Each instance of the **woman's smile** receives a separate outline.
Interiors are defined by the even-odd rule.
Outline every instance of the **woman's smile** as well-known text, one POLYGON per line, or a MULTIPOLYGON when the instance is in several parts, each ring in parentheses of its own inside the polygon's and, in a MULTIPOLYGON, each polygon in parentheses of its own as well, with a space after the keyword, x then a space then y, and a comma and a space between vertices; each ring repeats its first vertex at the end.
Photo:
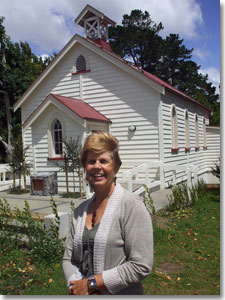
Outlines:
POLYGON ((114 164, 112 159, 112 155, 110 151, 106 151, 102 153, 97 153, 90 151, 87 156, 87 162, 86 169, 87 179, 92 187, 94 188, 102 186, 101 187, 103 188, 110 187, 113 182, 114 182, 115 173, 114 168, 114 164))

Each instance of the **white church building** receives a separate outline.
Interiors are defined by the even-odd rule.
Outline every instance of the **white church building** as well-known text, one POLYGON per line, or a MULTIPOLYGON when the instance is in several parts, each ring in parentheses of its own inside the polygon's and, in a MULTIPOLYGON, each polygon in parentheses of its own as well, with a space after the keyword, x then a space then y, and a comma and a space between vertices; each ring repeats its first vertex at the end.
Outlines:
MULTIPOLYGON (((21 109, 22 128, 24 146, 29 146, 27 161, 32 165, 31 174, 53 171, 57 172, 59 193, 66 190, 65 173, 60 171, 54 162, 63 163, 63 140, 76 139, 80 137, 81 143, 94 130, 102 130, 107 131, 116 136, 120 144, 120 153, 122 165, 118 175, 118 180, 124 186, 139 195, 143 190, 143 183, 153 189, 163 189, 171 184, 186 181, 189 185, 201 178, 207 183, 217 183, 216 178, 211 173, 211 169, 220 157, 220 127, 210 126, 209 121, 209 109, 172 86, 153 75, 137 67, 113 53, 108 42, 108 26, 114 26, 115 22, 88 4, 74 21, 84 28, 84 37, 76 34, 71 39, 17 102, 14 106, 14 110, 21 109)), ((89 193, 83 173, 83 186, 84 192, 89 193)), ((72 188, 72 173, 69 182, 72 188)))

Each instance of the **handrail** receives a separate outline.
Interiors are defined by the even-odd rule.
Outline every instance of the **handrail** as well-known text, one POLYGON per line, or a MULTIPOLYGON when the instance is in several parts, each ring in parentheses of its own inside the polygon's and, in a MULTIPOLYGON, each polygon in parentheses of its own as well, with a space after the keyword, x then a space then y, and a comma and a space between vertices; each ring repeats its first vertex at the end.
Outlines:
POLYGON ((10 168, 9 164, 1 164, 0 167, 0 182, 7 182, 6 177, 6 173, 11 172, 11 168, 10 168))
POLYGON ((148 161, 146 162, 140 163, 140 165, 136 166, 130 170, 124 171, 122 175, 123 179, 127 181, 127 187, 130 192, 133 192, 133 180, 134 180, 138 179, 136 178, 140 172, 145 173, 145 177, 143 181, 143 185, 144 183, 148 187, 154 186, 154 182, 150 181, 149 174, 149 169, 157 167, 161 168, 160 169, 160 188, 163 189, 165 188, 165 172, 172 171, 173 173, 173 183, 176 184, 176 172, 181 171, 185 172, 187 176, 187 182, 190 187, 192 184, 192 173, 194 173, 194 183, 197 183, 198 169, 199 168, 194 165, 183 165, 163 164, 162 162, 158 161, 148 161))

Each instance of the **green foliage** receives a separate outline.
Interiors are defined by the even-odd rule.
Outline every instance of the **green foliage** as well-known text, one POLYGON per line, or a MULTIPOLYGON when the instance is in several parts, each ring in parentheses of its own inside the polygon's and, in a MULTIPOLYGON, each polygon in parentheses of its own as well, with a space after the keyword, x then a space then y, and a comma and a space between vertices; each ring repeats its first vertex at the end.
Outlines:
POLYGON ((13 112, 13 106, 26 90, 40 74, 51 61, 54 57, 50 57, 44 60, 32 53, 30 46, 27 42, 13 43, 7 34, 3 24, 4 20, 4 17, 0 17, 0 120, 1 136, 6 143, 7 141, 8 128, 7 126, 10 121, 9 127, 11 127, 12 134, 14 137, 21 133, 21 123, 20 110, 13 112), (6 94, 9 99, 9 109, 7 105, 5 98, 6 94), (9 120, 8 109, 11 113, 11 120, 9 120))
POLYGON ((206 186, 203 180, 198 180, 198 182, 194 185, 190 187, 189 188, 187 184, 183 184, 175 185, 172 189, 172 195, 168 196, 167 197, 169 201, 169 203, 167 207, 167 210, 172 211, 185 209, 185 208, 193 206, 203 195, 205 193, 206 187, 206 186))
POLYGON ((68 291, 65 280, 63 280, 64 276, 62 268, 61 261, 47 266, 42 262, 38 263, 33 260, 28 251, 24 251, 24 249, 13 249, 9 252, 4 254, 1 251, 1 244, 0 246, 0 276, 1 280, 0 291, 1 295, 67 295, 68 291))
MULTIPOLYGON (((70 138, 69 141, 65 140, 63 140, 63 149, 64 165, 59 165, 59 161, 54 163, 61 168, 59 169, 63 171, 66 173, 66 177, 67 193, 65 194, 71 195, 69 191, 68 174, 70 172, 72 172, 73 176, 73 180, 74 192, 75 195, 75 173, 77 173, 79 177, 80 175, 79 171, 80 171, 81 162, 80 158, 81 148, 80 137, 78 136, 76 140, 70 138)), ((82 194, 81 185, 80 187, 80 195, 82 194)))
POLYGON ((26 189, 27 190, 23 189, 13 188, 7 193, 11 194, 18 195, 30 193, 30 191, 26 189))
POLYGON ((211 173, 216 176, 216 177, 220 179, 220 159, 217 160, 219 161, 215 163, 215 166, 211 168, 211 173))
POLYGON ((131 61, 138 67, 155 75, 185 93, 210 109, 214 112, 210 117, 210 124, 216 125, 220 125, 220 109, 219 96, 216 92, 216 88, 208 80, 208 75, 202 75, 199 71, 200 67, 195 62, 191 60, 193 49, 187 49, 180 38, 178 34, 171 34, 163 39, 159 34, 163 27, 162 23, 157 24, 152 21, 148 12, 146 10, 144 13, 140 10, 132 10, 130 15, 123 15, 122 26, 118 25, 114 27, 109 27, 109 40, 113 51, 122 57, 131 61))
POLYGON ((55 222, 51 224, 50 230, 46 230, 44 223, 40 220, 33 220, 31 214, 29 204, 26 200, 24 210, 21 210, 17 207, 14 214, 12 214, 10 207, 6 199, 0 199, 0 242, 2 245, 2 249, 3 253, 6 253, 13 248, 25 247, 28 249, 31 256, 36 262, 43 262, 43 261, 47 264, 53 263, 57 261, 62 258, 63 250, 64 252, 63 239, 59 239, 59 233, 60 219, 58 215, 57 208, 55 201, 51 197, 51 203, 52 210, 55 215, 55 222))
MULTIPOLYGON (((22 137, 20 136, 16 138, 18 139, 14 139, 13 144, 12 152, 9 163, 10 166, 13 174, 14 182, 14 186, 13 188, 15 192, 16 188, 15 183, 15 178, 18 173, 20 180, 21 180, 21 175, 25 176, 24 177, 24 183, 25 193, 26 191, 26 176, 30 174, 30 165, 26 162, 27 152, 29 148, 28 146, 23 148, 22 137)), ((21 182, 20 183, 20 190, 21 188, 21 182)))
POLYGON ((165 214, 162 217, 162 211, 157 212, 153 219, 154 245, 154 263, 152 272, 143 282, 145 295, 220 295, 220 205, 218 201, 214 201, 214 197, 219 197, 219 189, 216 194, 214 190, 208 189, 200 199, 191 207, 184 209, 185 212, 174 219, 174 214, 165 214), (168 225, 166 228, 163 227, 164 223, 168 225))
POLYGON ((63 193, 62 196, 64 198, 80 198, 81 196, 79 192, 70 192, 68 193, 63 193))
POLYGON ((118 25, 115 27, 110 27, 109 29, 110 43, 113 51, 121 56, 125 58, 132 59, 136 65, 150 72, 155 72, 157 63, 159 62, 162 54, 163 40, 158 34, 163 28, 161 23, 157 24, 152 21, 148 12, 146 10, 144 13, 140 10, 133 10, 130 15, 123 15, 122 26, 118 25))
POLYGON ((75 210, 75 206, 73 201, 71 200, 70 204, 71 212, 72 216, 75 210))
POLYGON ((151 198, 150 190, 145 184, 143 185, 145 189, 145 194, 143 198, 143 201, 148 211, 151 215, 154 215, 156 212, 152 197, 151 198))

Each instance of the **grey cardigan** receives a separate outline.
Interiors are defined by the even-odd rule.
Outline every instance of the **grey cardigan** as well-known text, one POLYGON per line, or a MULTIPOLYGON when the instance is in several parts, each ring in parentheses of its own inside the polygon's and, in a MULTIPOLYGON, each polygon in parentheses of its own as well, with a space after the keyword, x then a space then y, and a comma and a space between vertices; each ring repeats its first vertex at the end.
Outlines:
MULTIPOLYGON (((144 205, 141 199, 136 197, 131 193, 124 190, 118 182, 108 202, 95 237, 93 262, 94 274, 102 273, 104 283, 108 290, 103 294, 140 294, 142 289, 141 284, 141 280, 151 273, 153 262, 153 235, 151 218, 144 205)), ((89 205, 94 200, 95 196, 79 205, 75 210, 74 216, 69 236, 67 237, 63 259, 63 270, 68 286, 72 276, 73 280, 78 280, 84 278, 79 270, 79 266, 82 256, 82 237, 87 213, 89 205)))

